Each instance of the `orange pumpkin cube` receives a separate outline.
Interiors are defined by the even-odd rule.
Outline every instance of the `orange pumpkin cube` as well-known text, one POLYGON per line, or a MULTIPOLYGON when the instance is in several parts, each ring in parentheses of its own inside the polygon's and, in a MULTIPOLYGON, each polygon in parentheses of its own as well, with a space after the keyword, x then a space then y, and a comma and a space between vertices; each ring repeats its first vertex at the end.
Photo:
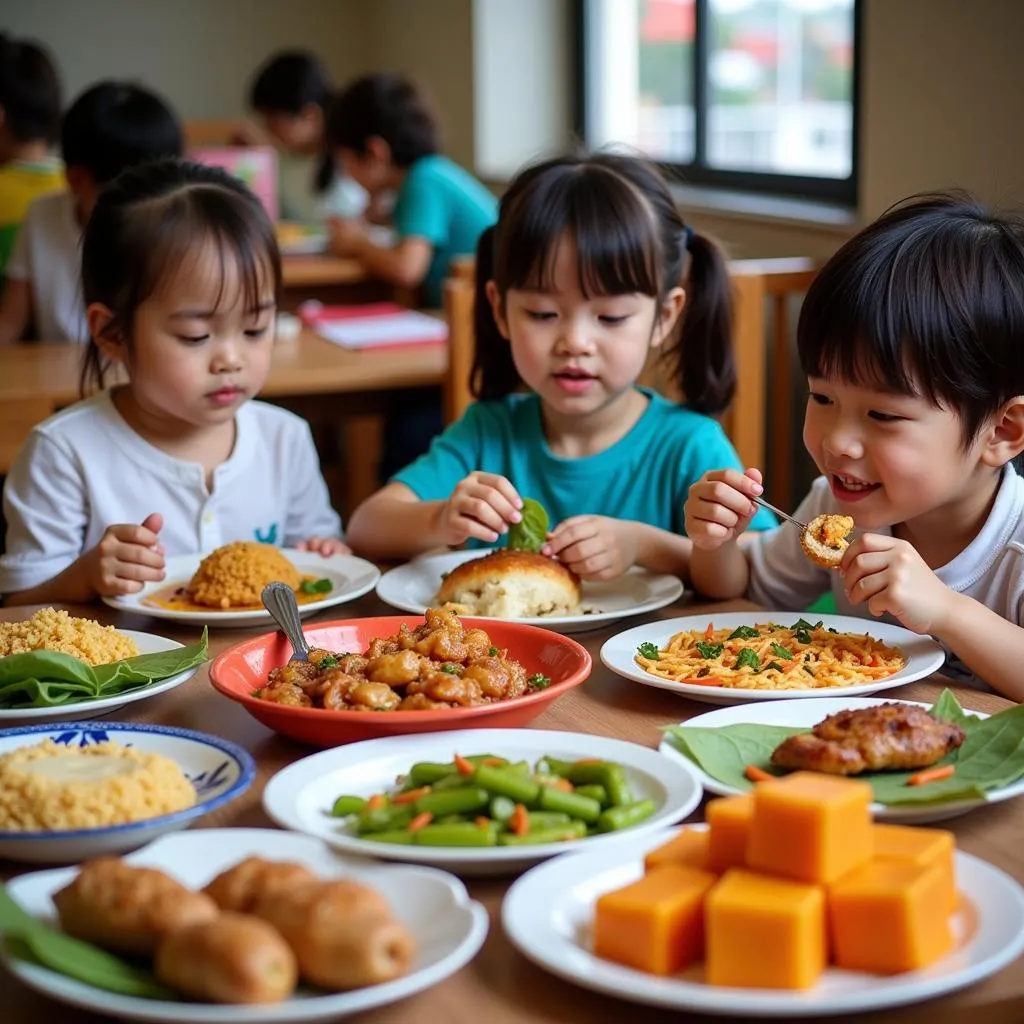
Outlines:
POLYGON ((834 962, 839 967, 876 973, 889 974, 920 969, 936 961, 951 950, 953 941, 947 902, 948 895, 944 873, 938 865, 923 866, 906 861, 881 858, 874 860, 853 871, 829 889, 829 920, 834 962))
POLYGON ((672 864, 704 870, 708 870, 709 834, 708 830, 685 828, 670 840, 650 851, 645 858, 645 871, 649 872, 668 864, 672 864))
POLYGON ((738 987, 806 989, 817 983, 828 961, 825 894, 823 887, 758 874, 742 869, 734 869, 727 872, 707 897, 705 919, 706 941, 706 977, 709 984, 738 987))
POLYGON ((872 858, 873 838, 870 809, 873 793, 867 782, 809 772, 796 772, 778 780, 759 784, 753 792, 754 810, 747 850, 747 864, 752 869, 808 883, 829 884, 872 858))
POLYGON ((754 811, 754 797, 750 794, 716 799, 708 803, 705 813, 706 820, 709 826, 710 837, 708 864, 711 869, 720 872, 736 867, 744 867, 747 863, 747 848, 754 811))
POLYGON ((958 897, 955 878, 955 835, 947 830, 875 823, 873 827, 874 857, 908 861, 923 866, 936 865, 942 873, 945 885, 948 909, 951 914, 958 907, 958 897))
POLYGON ((669 863, 658 868, 632 884, 600 896, 596 903, 594 926, 594 951, 596 955, 640 970, 659 975, 672 974, 702 956, 703 948, 705 895, 718 879, 712 873, 669 863))

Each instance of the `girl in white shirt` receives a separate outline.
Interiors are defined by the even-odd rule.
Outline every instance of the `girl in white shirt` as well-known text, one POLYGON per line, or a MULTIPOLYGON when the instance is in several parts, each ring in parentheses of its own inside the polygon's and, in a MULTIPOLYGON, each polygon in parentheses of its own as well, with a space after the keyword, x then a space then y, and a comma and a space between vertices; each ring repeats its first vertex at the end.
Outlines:
POLYGON ((687 535, 692 539, 691 576, 696 589, 714 598, 731 598, 746 593, 771 610, 799 610, 830 589, 843 613, 890 617, 914 632, 936 636, 951 654, 954 663, 1013 700, 1024 701, 1024 482, 1012 465, 1024 449, 1024 217, 991 211, 967 194, 923 195, 896 206, 845 244, 820 271, 803 302, 798 328, 798 350, 809 388, 803 440, 821 475, 794 515, 804 523, 825 512, 852 516, 856 530, 837 571, 820 568, 800 554, 800 532, 787 524, 737 543, 756 509, 750 498, 761 493, 761 471, 755 468, 711 471, 692 487, 684 509, 687 535))
POLYGON ((339 518, 331 507, 308 425, 297 416, 252 400, 269 374, 280 263, 273 228, 257 199, 238 181, 220 170, 173 159, 126 170, 101 194, 84 233, 82 257, 82 285, 91 340, 85 354, 82 386, 103 385, 105 372, 114 363, 124 371, 128 382, 77 404, 38 426, 14 463, 3 494, 8 527, 6 552, 0 560, 0 590, 7 604, 88 601, 100 595, 131 594, 164 577, 165 556, 203 552, 234 540, 255 540, 331 553, 345 552, 339 518))

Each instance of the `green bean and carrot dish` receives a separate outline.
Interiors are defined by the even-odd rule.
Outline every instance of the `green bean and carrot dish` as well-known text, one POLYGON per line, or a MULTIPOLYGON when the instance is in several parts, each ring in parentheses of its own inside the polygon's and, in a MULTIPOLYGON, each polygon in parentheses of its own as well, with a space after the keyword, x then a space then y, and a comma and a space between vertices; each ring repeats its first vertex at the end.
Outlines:
POLYGON ((391 792, 364 797, 343 794, 336 799, 330 813, 345 820, 359 838, 379 843, 441 847, 510 847, 564 842, 636 826, 656 811, 653 799, 635 799, 622 764, 601 759, 561 760, 545 754, 534 765, 489 754, 457 756, 449 763, 419 762, 413 765, 391 792))

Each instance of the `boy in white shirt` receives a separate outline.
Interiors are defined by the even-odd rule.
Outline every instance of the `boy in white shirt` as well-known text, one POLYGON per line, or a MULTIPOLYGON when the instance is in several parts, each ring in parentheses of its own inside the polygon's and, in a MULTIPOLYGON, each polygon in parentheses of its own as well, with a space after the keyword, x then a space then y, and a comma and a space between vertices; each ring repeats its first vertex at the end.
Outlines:
POLYGON ((182 130, 176 117, 164 101, 150 91, 128 83, 109 81, 96 84, 81 95, 64 115, 61 125, 61 142, 69 191, 45 195, 31 205, 6 268, 6 281, 0 306, 0 345, 22 340, 32 323, 34 336, 43 341, 87 342, 88 334, 80 285, 80 238, 102 187, 125 168, 164 156, 182 155, 182 130))

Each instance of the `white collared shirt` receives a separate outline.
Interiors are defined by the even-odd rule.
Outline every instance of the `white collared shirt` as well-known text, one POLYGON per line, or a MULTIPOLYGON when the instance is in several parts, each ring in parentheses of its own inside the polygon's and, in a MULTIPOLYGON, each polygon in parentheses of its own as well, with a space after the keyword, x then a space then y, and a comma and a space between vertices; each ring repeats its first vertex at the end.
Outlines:
POLYGON ((109 525, 141 522, 154 511, 165 517, 160 539, 167 556, 208 552, 234 540, 253 540, 287 547, 312 537, 340 537, 341 521, 331 505, 308 423, 292 413, 258 401, 246 402, 236 414, 236 441, 230 457, 213 471, 213 487, 208 490, 202 465, 175 458, 146 441, 126 424, 106 391, 62 411, 35 428, 14 462, 4 490, 4 509, 8 524, 5 554, 0 559, 0 594, 28 589, 53 578, 99 542, 109 525))

